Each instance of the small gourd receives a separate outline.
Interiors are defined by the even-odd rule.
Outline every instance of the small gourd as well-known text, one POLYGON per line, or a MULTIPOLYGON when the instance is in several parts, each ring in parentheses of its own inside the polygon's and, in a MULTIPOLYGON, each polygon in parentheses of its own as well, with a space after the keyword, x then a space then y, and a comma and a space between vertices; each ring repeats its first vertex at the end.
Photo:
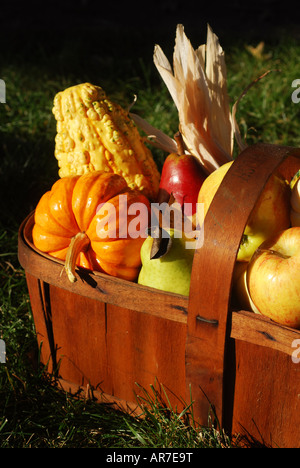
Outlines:
POLYGON ((33 244, 40 250, 52 256, 65 261, 65 270, 71 283, 76 281, 75 270, 75 265, 92 270, 101 271, 113 276, 129 280, 136 280, 141 266, 140 250, 145 238, 142 234, 146 232, 149 220, 150 202, 139 190, 134 190, 129 188, 124 178, 116 174, 100 171, 94 171, 81 176, 67 176, 56 181, 50 190, 42 196, 35 210, 35 221, 32 232, 33 244), (139 207, 141 212, 138 218, 140 228, 130 235, 130 223, 134 221, 137 216, 135 207, 139 207))
POLYGON ((140 191, 151 200, 155 200, 158 194, 160 175, 150 150, 146 145, 128 111, 110 99, 102 88, 89 83, 82 83, 58 92, 54 98, 53 111, 57 124, 57 133, 55 139, 55 156, 58 161, 60 178, 71 175, 80 175, 90 172, 101 170, 115 173, 124 177, 129 187, 140 191))

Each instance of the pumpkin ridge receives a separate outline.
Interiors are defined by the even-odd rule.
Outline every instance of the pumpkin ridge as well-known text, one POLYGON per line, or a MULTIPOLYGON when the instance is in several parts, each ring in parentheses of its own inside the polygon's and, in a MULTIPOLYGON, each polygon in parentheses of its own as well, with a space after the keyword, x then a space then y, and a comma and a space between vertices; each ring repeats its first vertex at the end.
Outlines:
POLYGON ((97 213, 98 206, 108 201, 113 197, 119 194, 121 190, 124 194, 128 188, 125 179, 115 173, 102 171, 95 171, 81 176, 75 185, 72 195, 72 209, 79 231, 87 231, 93 219, 97 213))

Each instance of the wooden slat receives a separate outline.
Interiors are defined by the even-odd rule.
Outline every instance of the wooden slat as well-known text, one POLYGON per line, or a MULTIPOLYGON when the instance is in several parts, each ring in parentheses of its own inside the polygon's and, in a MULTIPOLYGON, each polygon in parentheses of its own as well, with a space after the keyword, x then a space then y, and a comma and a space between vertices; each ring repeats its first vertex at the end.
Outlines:
POLYGON ((126 400, 121 399, 111 395, 104 392, 99 389, 95 389, 88 384, 84 386, 73 383, 64 379, 58 379, 53 382, 59 384, 59 388, 82 399, 96 401, 107 405, 114 409, 131 415, 137 417, 143 417, 143 410, 141 406, 139 406, 138 401, 134 402, 130 402, 126 400))
POLYGON ((294 363, 289 355, 272 348, 260 346, 245 341, 235 340, 234 345, 235 355, 230 363, 235 372, 232 411, 232 432, 246 436, 250 441, 254 440, 265 446, 276 448, 300 448, 300 364, 294 363))
POLYGON ((173 407, 177 406, 180 412, 183 408, 179 400, 185 398, 185 364, 184 359, 185 349, 186 326, 181 323, 163 319, 149 314, 144 314, 114 305, 108 304, 106 318, 106 343, 108 359, 107 363, 112 384, 113 394, 127 401, 134 401, 134 392, 139 393, 139 388, 136 383, 150 392, 150 385, 158 387, 160 383, 164 386, 173 407))
POLYGON ((26 278, 30 299, 31 306, 37 337, 37 342, 41 356, 41 361, 48 364, 49 373, 56 367, 56 362, 53 339, 52 333, 51 312, 49 303, 45 296, 46 296, 45 290, 49 287, 47 284, 26 272, 26 278))
POLYGON ((96 388, 105 380, 105 389, 108 393, 112 391, 112 387, 107 366, 106 327, 106 304, 81 295, 74 294, 69 291, 50 285, 49 290, 52 320, 52 331, 54 339, 56 351, 56 361, 58 365, 58 372, 60 376, 79 385, 84 385, 88 384, 96 388))
POLYGON ((253 313, 248 311, 236 311, 232 313, 232 320, 230 337, 239 340, 280 351, 291 356, 295 349, 292 345, 293 341, 300 338, 300 331, 298 330, 282 326, 265 317, 253 313))

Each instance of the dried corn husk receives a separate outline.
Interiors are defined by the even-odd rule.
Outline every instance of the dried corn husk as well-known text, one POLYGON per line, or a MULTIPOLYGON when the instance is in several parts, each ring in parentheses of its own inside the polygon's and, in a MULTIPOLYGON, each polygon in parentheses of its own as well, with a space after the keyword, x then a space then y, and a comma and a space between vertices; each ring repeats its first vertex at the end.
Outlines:
MULTIPOLYGON (((154 63, 163 79, 178 110, 179 124, 179 129, 185 143, 185 152, 194 155, 208 174, 227 162, 233 159, 233 149, 235 140, 241 152, 248 146, 241 136, 236 118, 238 104, 252 86, 271 72, 276 70, 269 70, 250 83, 243 91, 230 110, 229 97, 227 91, 227 73, 224 52, 217 37, 208 24, 206 43, 194 50, 184 31, 184 27, 180 23, 176 30, 176 36, 173 57, 173 69, 159 45, 154 46, 154 63)), ((134 113, 129 114, 135 122, 147 135, 150 142, 154 145, 168 152, 177 152, 177 146, 176 141, 162 132, 134 113)))
MULTIPOLYGON (((173 57, 173 70, 168 60, 159 45, 155 45, 154 56, 154 62, 169 91, 178 111, 179 123, 179 128, 185 143, 186 151, 199 159, 204 169, 209 173, 216 169, 221 165, 232 159, 234 136, 234 124, 231 115, 227 90, 226 67, 224 53, 217 37, 209 26, 207 32, 207 43, 194 50, 189 40, 185 34, 183 26, 179 24, 176 31, 176 38, 173 57)), ((173 140, 167 138, 133 114, 134 121, 150 136, 155 139, 155 144, 172 152, 176 148, 173 140)))

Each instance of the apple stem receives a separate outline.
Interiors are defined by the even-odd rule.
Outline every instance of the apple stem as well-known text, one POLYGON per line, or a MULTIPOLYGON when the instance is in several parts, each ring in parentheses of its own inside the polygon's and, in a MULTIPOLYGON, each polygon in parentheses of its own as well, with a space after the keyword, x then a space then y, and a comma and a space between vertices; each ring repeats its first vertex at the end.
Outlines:
POLYGON ((177 152, 179 156, 184 155, 185 153, 184 147, 184 143, 181 132, 179 130, 174 136, 175 142, 176 140, 177 148, 177 152))

